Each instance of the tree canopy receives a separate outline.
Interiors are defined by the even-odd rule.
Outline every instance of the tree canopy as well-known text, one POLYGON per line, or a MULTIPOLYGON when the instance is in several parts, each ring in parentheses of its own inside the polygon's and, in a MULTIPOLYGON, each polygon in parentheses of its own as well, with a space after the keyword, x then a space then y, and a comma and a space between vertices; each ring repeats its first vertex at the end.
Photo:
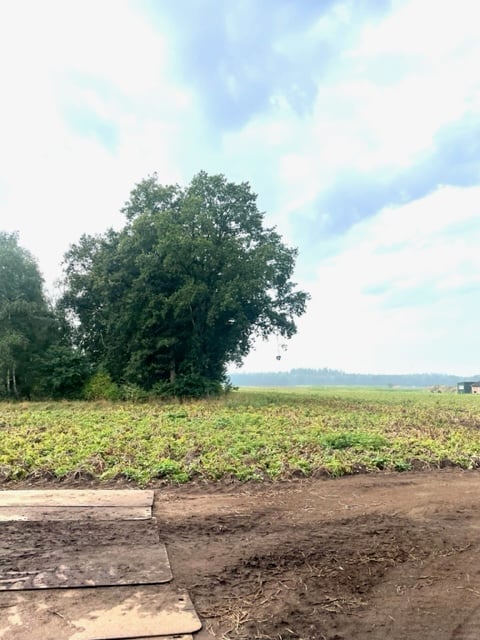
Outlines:
POLYGON ((0 232, 0 395, 15 396, 28 395, 38 381, 42 357, 49 343, 52 326, 52 314, 43 293, 43 281, 34 258, 29 252, 19 246, 17 235, 0 232))
POLYGON ((177 185, 161 186, 155 173, 136 185, 123 209, 127 221, 120 231, 110 230, 101 236, 83 236, 65 255, 65 292, 61 304, 74 319, 78 344, 95 366, 108 372, 114 381, 132 383, 144 389, 157 386, 180 394, 201 393, 218 387, 225 379, 227 363, 240 363, 258 336, 265 338, 274 332, 289 339, 296 331, 295 318, 305 312, 307 294, 297 289, 292 279, 297 251, 285 245, 275 228, 264 227, 264 214, 257 209, 256 198, 248 183, 234 184, 221 175, 209 175, 202 171, 184 188, 177 185))
POLYGON ((0 398, 45 397, 55 398, 80 397, 85 382, 91 370, 83 353, 75 347, 72 338, 72 329, 60 308, 55 308, 48 300, 43 290, 43 280, 34 257, 19 245, 17 235, 0 231, 0 398))

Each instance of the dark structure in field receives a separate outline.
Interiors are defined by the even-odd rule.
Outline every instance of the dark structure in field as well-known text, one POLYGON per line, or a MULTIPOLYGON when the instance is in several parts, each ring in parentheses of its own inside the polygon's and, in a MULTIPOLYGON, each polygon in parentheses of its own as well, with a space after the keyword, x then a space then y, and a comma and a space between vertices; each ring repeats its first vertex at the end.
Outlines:
POLYGON ((457 383, 457 393, 462 394, 480 394, 480 382, 465 381, 457 383))

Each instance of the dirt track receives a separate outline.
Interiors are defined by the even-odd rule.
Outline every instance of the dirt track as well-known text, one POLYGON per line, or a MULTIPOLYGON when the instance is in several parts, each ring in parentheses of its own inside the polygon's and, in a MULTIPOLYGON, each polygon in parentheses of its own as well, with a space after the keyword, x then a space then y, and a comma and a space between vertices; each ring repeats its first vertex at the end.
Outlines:
POLYGON ((409 640, 477 640, 480 636, 480 472, 442 471, 429 473, 358 476, 332 480, 313 480, 253 486, 158 489, 155 499, 161 539, 167 542, 176 584, 187 587, 207 629, 217 638, 331 640, 409 640))

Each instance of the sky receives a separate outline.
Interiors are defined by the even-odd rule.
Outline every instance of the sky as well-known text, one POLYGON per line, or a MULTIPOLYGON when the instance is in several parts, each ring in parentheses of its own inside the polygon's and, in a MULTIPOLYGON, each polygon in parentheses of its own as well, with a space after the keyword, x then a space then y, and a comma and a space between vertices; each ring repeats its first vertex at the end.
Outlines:
POLYGON ((330 367, 352 372, 388 373, 441 372, 464 375, 480 372, 477 320, 480 315, 480 47, 476 0, 215 0, 0 0, 0 231, 19 231, 20 243, 36 256, 49 291, 55 291, 64 252, 84 233, 92 234, 123 226, 121 209, 135 183, 156 171, 162 184, 187 184, 199 170, 225 174, 230 181, 249 181, 268 225, 276 225, 285 242, 299 249, 295 280, 311 297, 306 314, 298 320, 298 332, 277 361, 277 339, 258 344, 244 362, 243 371, 268 371, 330 367))

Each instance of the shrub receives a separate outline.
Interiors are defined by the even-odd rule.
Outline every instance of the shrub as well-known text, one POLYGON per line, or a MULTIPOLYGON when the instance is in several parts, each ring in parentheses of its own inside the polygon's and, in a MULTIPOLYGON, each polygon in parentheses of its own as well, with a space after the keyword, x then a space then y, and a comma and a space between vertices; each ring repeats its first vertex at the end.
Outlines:
POLYGON ((120 397, 120 390, 117 384, 113 381, 108 373, 103 371, 99 371, 92 376, 85 384, 83 392, 83 397, 87 400, 118 400, 120 397))
POLYGON ((148 392, 143 389, 136 384, 126 383, 128 384, 123 384, 120 388, 121 399, 133 403, 146 401, 149 397, 148 392))

